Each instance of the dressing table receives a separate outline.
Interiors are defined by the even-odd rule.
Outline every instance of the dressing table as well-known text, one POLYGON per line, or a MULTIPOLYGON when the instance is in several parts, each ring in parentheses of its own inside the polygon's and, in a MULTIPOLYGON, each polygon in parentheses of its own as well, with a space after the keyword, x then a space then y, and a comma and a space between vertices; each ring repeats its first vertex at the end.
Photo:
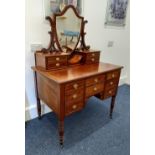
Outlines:
POLYGON ((87 21, 83 20, 85 19, 79 15, 77 11, 72 5, 69 5, 64 8, 62 12, 53 15, 45 18, 50 22, 51 30, 49 33, 50 35, 50 42, 48 48, 44 48, 40 51, 35 51, 35 66, 32 68, 34 72, 35 86, 35 90, 36 94, 38 115, 41 119, 41 107, 40 100, 44 101, 56 114, 58 118, 59 142, 62 147, 64 140, 64 121, 65 117, 81 110, 85 107, 87 99, 92 96, 95 96, 103 100, 107 98, 111 97, 110 118, 112 118, 112 114, 115 102, 120 75, 122 66, 99 62, 100 56, 100 51, 96 50, 91 50, 89 46, 86 45, 85 40, 85 35, 84 28, 87 21), (72 34, 77 36, 64 35, 68 30, 72 34))

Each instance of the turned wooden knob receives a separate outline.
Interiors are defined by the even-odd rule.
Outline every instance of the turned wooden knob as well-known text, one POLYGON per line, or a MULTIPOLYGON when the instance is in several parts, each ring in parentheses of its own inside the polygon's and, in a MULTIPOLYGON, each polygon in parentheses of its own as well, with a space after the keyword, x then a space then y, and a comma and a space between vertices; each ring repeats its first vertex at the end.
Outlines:
POLYGON ((91 59, 94 63, 95 59, 94 58, 91 59))
POLYGON ((57 68, 59 65, 60 67, 60 63, 56 63, 57 68))
POLYGON ((96 82, 98 82, 98 79, 96 78, 93 80, 96 82))
POLYGON ((77 105, 73 105, 72 108, 75 109, 77 108, 77 105))
POLYGON ((73 97, 73 99, 77 98, 77 94, 75 94, 71 97, 73 97))
POLYGON ((113 92, 110 90, 109 93, 110 94, 113 92))
POLYGON ((95 53, 92 53, 92 56, 95 56, 95 53))
POLYGON ((113 79, 115 76, 115 74, 112 74, 113 79))
POLYGON ((113 82, 110 82, 110 85, 113 85, 113 82))
POLYGON ((97 87, 94 87, 94 91, 98 90, 97 89, 97 87))
POLYGON ((56 60, 59 61, 61 59, 58 57, 56 57, 56 60))

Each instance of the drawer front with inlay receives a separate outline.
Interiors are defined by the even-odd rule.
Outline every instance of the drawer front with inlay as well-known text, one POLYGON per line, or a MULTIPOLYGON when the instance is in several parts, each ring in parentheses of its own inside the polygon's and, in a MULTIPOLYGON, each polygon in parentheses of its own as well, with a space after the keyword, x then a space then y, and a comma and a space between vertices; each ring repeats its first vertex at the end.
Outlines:
POLYGON ((120 74, 120 71, 118 69, 117 71, 113 71, 109 73, 107 73, 106 80, 114 79, 115 78, 119 78, 120 74))
POLYGON ((53 57, 48 57, 47 59, 48 63, 58 62, 62 62, 63 60, 63 62, 66 61, 67 61, 67 56, 51 56, 53 57))
POLYGON ((117 87, 113 87, 115 88, 105 90, 104 97, 105 98, 107 98, 115 95, 116 93, 117 87))
POLYGON ((65 99, 65 103, 70 104, 68 103, 73 103, 78 101, 82 101, 84 96, 84 90, 77 90, 79 91, 75 91, 70 94, 66 94, 65 99))
POLYGON ((65 115, 69 115, 70 114, 78 111, 82 109, 83 107, 83 102, 75 102, 77 103, 66 104, 65 107, 65 115))
POLYGON ((120 79, 116 78, 111 80, 106 81, 105 89, 107 90, 111 88, 117 87, 118 83, 118 80, 120 79))
POLYGON ((58 68, 62 67, 67 66, 67 62, 51 62, 53 63, 48 63, 47 65, 47 69, 58 68))
POLYGON ((92 96, 98 93, 103 91, 104 89, 104 84, 102 83, 98 83, 100 84, 91 85, 93 86, 86 87, 86 97, 92 96))
POLYGON ((86 79, 86 86, 95 85, 93 84, 99 83, 103 83, 105 78, 105 75, 100 75, 96 76, 86 79))
POLYGON ((86 60, 87 65, 88 64, 95 63, 99 62, 99 57, 88 57, 86 60))
POLYGON ((72 90, 76 90, 80 89, 80 90, 84 89, 84 80, 78 80, 80 81, 76 81, 66 84, 65 89, 66 94, 67 92, 72 90))

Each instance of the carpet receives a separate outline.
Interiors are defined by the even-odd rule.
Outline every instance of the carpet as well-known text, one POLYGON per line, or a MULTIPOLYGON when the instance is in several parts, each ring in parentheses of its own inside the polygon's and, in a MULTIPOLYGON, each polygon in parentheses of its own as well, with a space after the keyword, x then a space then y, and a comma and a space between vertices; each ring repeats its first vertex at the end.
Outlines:
POLYGON ((65 118, 65 123, 64 146, 62 149, 59 147, 59 143, 57 127, 58 124, 56 115, 52 112, 44 115, 40 121, 37 118, 27 122, 27 125, 25 129, 25 154, 28 155, 130 155, 130 86, 125 84, 121 86, 119 86, 115 104, 112 121, 109 117, 110 102, 110 98, 103 101, 95 97, 91 97, 87 102, 85 109, 81 111, 71 115, 65 118))

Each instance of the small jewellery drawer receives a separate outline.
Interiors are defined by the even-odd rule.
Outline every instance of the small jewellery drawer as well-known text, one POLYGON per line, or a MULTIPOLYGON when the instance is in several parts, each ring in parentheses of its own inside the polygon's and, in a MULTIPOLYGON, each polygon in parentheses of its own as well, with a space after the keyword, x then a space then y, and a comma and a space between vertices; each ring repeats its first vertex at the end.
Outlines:
POLYGON ((66 103, 65 106, 65 115, 68 115, 77 111, 81 110, 83 107, 83 102, 75 102, 77 103, 72 103, 70 104, 66 103))
POLYGON ((50 62, 49 64, 49 61, 47 67, 48 69, 53 68, 58 68, 62 67, 67 66, 67 61, 63 62, 50 62))
POLYGON ((115 95, 117 88, 118 87, 113 87, 115 88, 105 90, 104 97, 105 98, 111 97, 111 96, 115 95))
POLYGON ((100 53, 101 52, 90 52, 87 56, 89 57, 87 58, 99 57, 100 53))
POLYGON ((87 64, 94 63, 100 62, 99 61, 99 57, 88 57, 86 61, 87 64))
POLYGON ((115 78, 119 78, 120 72, 121 71, 117 70, 115 71, 114 71, 107 73, 106 80, 114 79, 115 78))
POLYGON ((51 56, 53 57, 48 57, 47 59, 48 63, 58 62, 67 61, 67 56, 51 56))
POLYGON ((66 84, 65 89, 66 92, 70 90, 79 90, 77 89, 83 90, 84 88, 84 80, 79 80, 81 81, 76 81, 66 84))
POLYGON ((105 76, 106 75, 100 75, 96 76, 86 79, 86 86, 88 86, 93 85, 97 83, 104 82, 105 76))
POLYGON ((120 79, 116 78, 111 80, 106 81, 105 88, 106 90, 117 86, 118 84, 118 80, 120 79))
POLYGON ((102 83, 98 83, 100 84, 93 85, 86 88, 86 97, 92 96, 98 93, 103 91, 104 89, 104 84, 102 83))
POLYGON ((65 98, 65 102, 68 103, 72 103, 83 100, 83 98, 84 94, 82 90, 77 90, 79 91, 75 91, 71 94, 66 94, 65 98))

